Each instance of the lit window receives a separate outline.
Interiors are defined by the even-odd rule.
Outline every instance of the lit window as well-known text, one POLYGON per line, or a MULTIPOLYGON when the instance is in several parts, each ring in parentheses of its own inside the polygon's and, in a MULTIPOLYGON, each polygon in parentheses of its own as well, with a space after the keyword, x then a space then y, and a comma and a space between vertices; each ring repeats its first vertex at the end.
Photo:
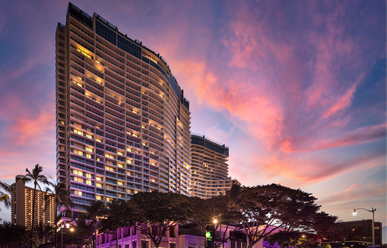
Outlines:
POLYGON ((123 168, 125 167, 121 164, 118 164, 118 167, 123 168))
POLYGON ((82 192, 80 191, 74 191, 75 194, 81 196, 82 196, 82 192))
POLYGON ((96 196, 96 200, 102 200, 102 197, 100 196, 96 196))
POLYGON ((102 177, 96 177, 96 180, 99 181, 103 181, 102 177))
POLYGON ((96 183, 96 186, 100 188, 102 188, 102 184, 98 183, 96 183))
POLYGON ((88 134, 86 134, 86 137, 90 139, 93 139, 93 136, 88 134))
POLYGON ((115 157, 109 154, 105 154, 105 157, 113 159, 115 159, 115 157))
POLYGON ((118 182, 117 181, 118 185, 122 186, 125 185, 121 182, 118 182))
POLYGON ((123 156, 123 153, 118 151, 117 150, 117 154, 123 156))
POLYGON ((91 180, 86 180, 86 184, 91 185, 92 185, 92 184, 91 180))
POLYGON ((99 142, 102 142, 102 140, 97 138, 95 140, 99 142))
POLYGON ((89 178, 91 178, 91 174, 86 173, 86 177, 89 178))
POLYGON ((128 158, 127 162, 128 164, 132 164, 133 163, 131 159, 130 161, 128 158))
POLYGON ((74 129, 74 133, 76 133, 83 136, 83 132, 76 129, 74 129))
POLYGON ((127 148, 127 151, 132 152, 132 149, 131 148, 127 148))
POLYGON ((74 177, 74 181, 82 183, 84 183, 84 179, 76 177, 74 177))
POLYGON ((91 155, 90 154, 86 154, 87 159, 88 158, 91 158, 91 155))

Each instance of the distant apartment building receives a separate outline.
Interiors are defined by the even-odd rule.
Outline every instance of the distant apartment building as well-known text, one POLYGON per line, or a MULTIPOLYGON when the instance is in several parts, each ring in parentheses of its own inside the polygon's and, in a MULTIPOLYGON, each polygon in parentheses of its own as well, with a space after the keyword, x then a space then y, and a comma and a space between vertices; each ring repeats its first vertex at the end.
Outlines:
POLYGON ((65 183, 71 191, 71 198, 75 205, 73 210, 76 216, 95 200, 109 201, 131 199, 131 195, 141 191, 173 192, 189 196, 191 156, 190 115, 189 104, 165 60, 157 53, 146 47, 139 40, 134 40, 123 34, 112 24, 96 13, 90 16, 69 2, 65 25, 58 23, 56 33, 56 146, 57 156, 56 165, 58 181, 65 183))
POLYGON ((194 196, 202 198, 210 198, 221 194, 225 194, 228 189, 229 191, 233 183, 240 184, 237 180, 228 177, 228 164, 227 164, 229 153, 229 147, 227 147, 209 139, 204 136, 196 134, 191 134, 191 155, 192 153, 191 166, 192 175, 191 182, 191 196, 194 196))
POLYGON ((32 225, 32 209, 35 208, 35 216, 34 225, 35 227, 41 223, 44 225, 48 224, 53 226, 55 216, 54 203, 54 199, 50 199, 48 204, 46 205, 45 197, 47 193, 36 189, 35 204, 33 207, 33 202, 34 188, 26 187, 23 180, 19 180, 12 184, 12 189, 13 187, 11 198, 12 202, 11 209, 11 215, 12 223, 22 225, 28 228, 26 229, 31 229, 32 225))

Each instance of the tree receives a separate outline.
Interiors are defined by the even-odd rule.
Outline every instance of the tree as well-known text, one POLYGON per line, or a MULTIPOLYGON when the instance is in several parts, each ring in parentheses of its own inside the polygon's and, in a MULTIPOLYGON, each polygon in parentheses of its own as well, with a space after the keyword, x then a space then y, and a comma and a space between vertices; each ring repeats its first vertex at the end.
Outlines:
POLYGON ((43 170, 41 166, 40 167, 37 163, 31 173, 26 167, 26 174, 24 175, 18 175, 15 180, 22 180, 25 182, 33 182, 34 185, 32 209, 32 217, 31 236, 30 247, 32 248, 33 246, 33 235, 35 216, 35 208, 36 192, 36 188, 40 188, 38 189, 41 190, 40 183, 42 183, 48 185, 49 183, 46 177, 47 176, 45 176, 41 174, 43 170))
POLYGON ((4 182, 0 181, 0 188, 4 189, 2 190, 4 191, 0 191, 0 202, 3 202, 5 206, 7 209, 11 207, 12 202, 11 201, 11 197, 10 197, 12 193, 12 186, 4 182))
POLYGON ((58 219, 57 212, 62 208, 69 212, 74 205, 71 199, 70 198, 70 192, 66 187, 64 183, 53 183, 51 182, 48 184, 54 188, 52 189, 49 187, 46 188, 46 193, 48 193, 45 197, 45 203, 46 201, 45 210, 48 206, 49 204, 53 199, 54 203, 54 221, 55 219, 54 227, 55 225, 54 237, 55 247, 57 247, 57 223, 58 219))
POLYGON ((48 224, 43 224, 41 221, 38 226, 36 228, 37 235, 38 239, 38 243, 43 243, 44 241, 45 245, 49 239, 50 240, 52 238, 52 234, 53 236, 55 230, 54 227, 48 224))
POLYGON ((207 199, 194 198, 190 197, 191 206, 193 206, 194 211, 193 220, 198 226, 202 233, 205 234, 207 225, 214 225, 214 229, 215 231, 219 230, 220 237, 214 237, 214 246, 217 247, 224 243, 228 241, 237 230, 234 226, 242 220, 241 212, 239 210, 238 205, 243 199, 241 193, 241 188, 238 184, 234 184, 229 192, 227 191, 226 195, 221 195, 207 199), (226 234, 232 225, 234 227, 231 234, 226 237, 226 234), (217 223, 213 223, 214 219, 217 219, 217 223))
POLYGON ((141 192, 134 195, 132 200, 127 203, 131 204, 135 213, 134 217, 137 223, 136 228, 147 236, 153 243, 156 248, 158 248, 162 240, 162 238, 166 233, 168 231, 175 227, 179 223, 183 223, 192 217, 193 212, 188 197, 180 194, 171 193, 149 192, 141 192))
POLYGON ((116 247, 118 247, 118 228, 122 228, 135 225, 135 217, 132 205, 124 202, 113 201, 113 202, 107 205, 107 217, 101 221, 101 228, 100 232, 107 232, 112 233, 116 235, 116 247))
POLYGON ((94 201, 91 205, 86 207, 86 212, 83 216, 85 219, 90 220, 90 224, 94 227, 93 246, 94 247, 96 247, 96 238, 99 221, 99 218, 105 215, 106 211, 105 203, 101 201, 94 201))
POLYGON ((28 233, 25 226, 19 225, 18 224, 14 225, 10 222, 8 222, 4 221, 4 222, 0 224, 0 247, 3 248, 19 247, 28 244, 29 239, 28 234, 28 233))
POLYGON ((323 212, 318 212, 320 213, 315 213, 313 216, 312 228, 316 231, 319 236, 329 237, 335 230, 336 229, 334 225, 337 219, 337 216, 332 216, 327 213, 323 212))
POLYGON ((288 198, 283 206, 284 213, 281 217, 282 226, 280 231, 273 235, 274 236, 270 239, 277 238, 277 242, 280 247, 288 247, 290 243, 293 247, 299 236, 299 232, 311 231, 313 227, 314 219, 320 207, 315 202, 317 199, 309 193, 304 192, 299 189, 297 190, 284 187, 283 192, 288 198))
POLYGON ((299 221, 296 219, 302 216, 303 209, 308 209, 308 211, 318 208, 314 203, 315 198, 304 192, 275 184, 267 185, 252 187, 248 187, 242 188, 241 194, 244 195, 243 200, 239 204, 240 210, 243 215, 243 220, 239 228, 245 232, 248 243, 248 248, 250 248, 266 236, 274 232, 280 228, 284 228, 290 230, 300 227, 304 227, 304 225, 309 225, 307 220, 299 221), (298 217, 293 220, 292 215, 296 215, 298 217))
POLYGON ((65 244, 77 247, 84 247, 90 245, 92 242, 94 230, 94 225, 93 227, 92 223, 87 221, 84 216, 81 216, 81 217, 74 219, 73 222, 75 225, 74 229, 76 229, 72 232, 67 232, 64 237, 64 242, 65 244))

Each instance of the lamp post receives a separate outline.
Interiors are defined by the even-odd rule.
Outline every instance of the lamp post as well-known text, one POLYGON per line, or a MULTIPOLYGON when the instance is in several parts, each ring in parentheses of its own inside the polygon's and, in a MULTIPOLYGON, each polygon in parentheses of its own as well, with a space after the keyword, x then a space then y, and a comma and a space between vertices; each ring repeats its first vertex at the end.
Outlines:
MULTIPOLYGON (((64 248, 63 241, 63 231, 64 227, 62 224, 61 229, 61 248, 64 248)), ((66 228, 67 230, 70 226, 67 222, 66 224, 66 228)), ((72 227, 69 229, 72 233, 74 230, 74 228, 72 227)))
POLYGON ((372 207, 372 209, 370 210, 364 208, 360 208, 354 209, 353 213, 351 214, 354 216, 358 215, 357 214, 356 210, 360 209, 370 212, 372 212, 372 245, 375 245, 375 235, 374 231, 375 233, 374 228, 374 212, 377 210, 372 207))
MULTIPOLYGON (((221 215, 220 213, 219 219, 220 235, 219 239, 222 243, 222 247, 224 248, 224 243, 222 237, 221 222, 221 215)), ((218 221, 217 219, 213 219, 213 223, 216 225, 218 221)), ((215 228, 214 238, 215 240, 215 236, 216 230, 215 228)), ((215 247, 215 243, 214 241, 214 245, 215 247)))

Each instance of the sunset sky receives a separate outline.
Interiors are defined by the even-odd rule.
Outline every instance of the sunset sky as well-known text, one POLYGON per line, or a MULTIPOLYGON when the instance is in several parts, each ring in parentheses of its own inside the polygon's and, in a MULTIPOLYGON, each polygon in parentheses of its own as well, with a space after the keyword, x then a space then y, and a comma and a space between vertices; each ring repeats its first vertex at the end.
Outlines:
MULTIPOLYGON (((276 183, 314 193, 323 210, 345 221, 372 218, 370 213, 359 210, 357 218, 350 215, 354 208, 376 208, 376 220, 387 226, 386 203, 386 1, 196 1, 82 1, 74 0, 74 4, 91 16, 94 11, 119 28, 120 32, 138 40, 165 58, 190 103, 191 117, 191 132, 202 134, 230 147, 229 173, 232 178, 237 178, 243 185, 252 186, 260 184, 276 183)), ((0 15, 0 180, 11 183, 16 175, 39 163, 48 177, 55 178, 55 31, 57 23, 65 23, 68 1, 3 1, 0 15)), ((10 211, 1 206, 0 218, 10 221, 10 211)))

